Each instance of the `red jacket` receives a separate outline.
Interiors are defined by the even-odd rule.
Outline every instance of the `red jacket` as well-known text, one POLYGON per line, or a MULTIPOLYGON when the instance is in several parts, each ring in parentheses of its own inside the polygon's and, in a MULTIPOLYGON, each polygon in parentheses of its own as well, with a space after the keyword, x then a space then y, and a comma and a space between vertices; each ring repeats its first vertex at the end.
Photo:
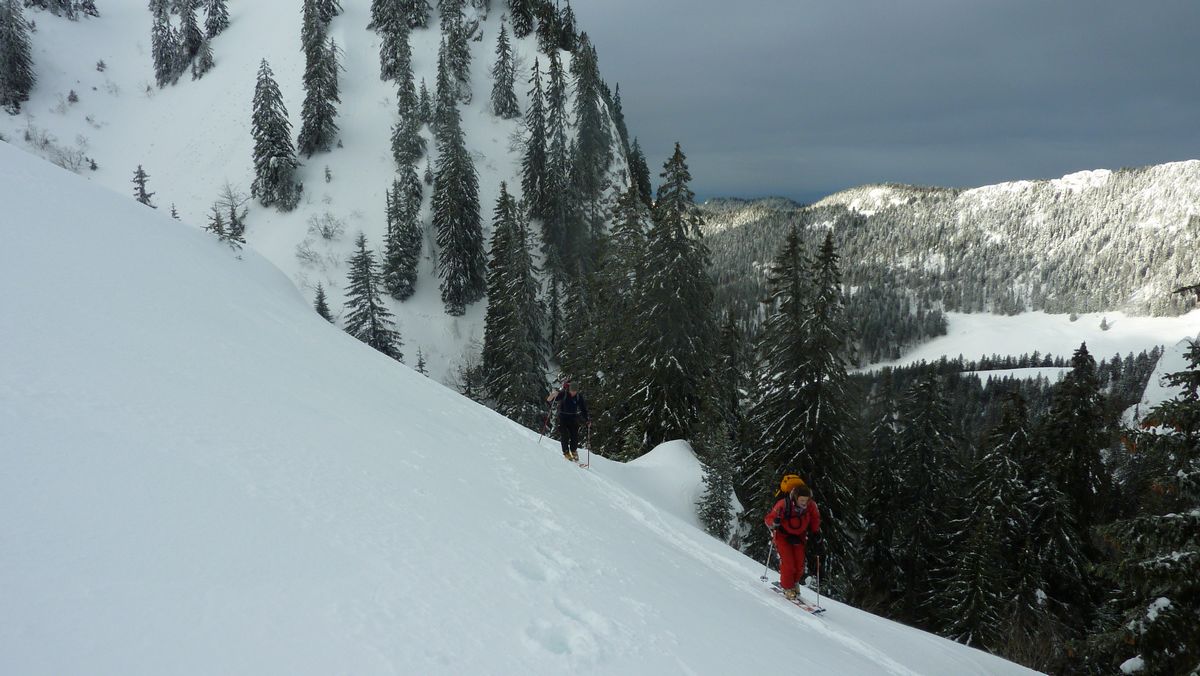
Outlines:
POLYGON ((806 542, 808 533, 820 531, 820 513, 814 500, 809 500, 805 509, 801 510, 790 500, 785 496, 768 512, 764 520, 767 527, 772 528, 776 517, 781 518, 779 533, 802 536, 806 542))

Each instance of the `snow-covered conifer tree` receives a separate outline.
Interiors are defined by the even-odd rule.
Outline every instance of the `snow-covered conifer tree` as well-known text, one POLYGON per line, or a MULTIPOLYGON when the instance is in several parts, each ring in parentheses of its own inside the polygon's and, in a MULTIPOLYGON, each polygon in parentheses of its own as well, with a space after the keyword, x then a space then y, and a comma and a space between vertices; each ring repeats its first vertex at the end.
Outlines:
POLYGON ((290 124, 280 91, 268 63, 265 59, 260 63, 252 109, 251 133, 254 139, 254 154, 255 178, 250 192, 265 206, 278 205, 282 211, 290 211, 299 203, 302 187, 295 181, 294 172, 299 165, 291 139, 290 124))
POLYGON ((440 252, 438 263, 442 297, 447 313, 456 316, 463 315, 466 306, 481 299, 486 291, 486 264, 478 194, 478 176, 472 159, 466 148, 458 108, 450 101, 446 110, 438 111, 445 116, 439 122, 438 155, 432 202, 433 208, 433 223, 440 252))
POLYGON ((492 69, 493 85, 491 100, 492 111, 498 117, 505 119, 511 119, 520 116, 520 110, 515 93, 514 88, 516 74, 513 53, 508 39, 506 26, 502 22, 497 41, 496 54, 496 61, 492 69))
POLYGON ((21 103, 27 101, 36 80, 31 52, 30 33, 29 25, 24 18, 22 9, 17 0, 0 0, 0 107, 14 114, 18 113, 21 103))
POLYGON ((138 165, 133 177, 132 182, 135 186, 134 193, 135 199, 139 202, 152 208, 158 208, 152 202, 152 198, 155 193, 147 191, 147 183, 149 176, 144 170, 142 166, 138 165))
POLYGON ((360 233, 355 244, 356 250, 349 260, 349 268, 345 310, 345 331, 380 352, 399 361, 403 361, 401 336, 382 298, 382 288, 374 255, 367 247, 365 234, 360 233))

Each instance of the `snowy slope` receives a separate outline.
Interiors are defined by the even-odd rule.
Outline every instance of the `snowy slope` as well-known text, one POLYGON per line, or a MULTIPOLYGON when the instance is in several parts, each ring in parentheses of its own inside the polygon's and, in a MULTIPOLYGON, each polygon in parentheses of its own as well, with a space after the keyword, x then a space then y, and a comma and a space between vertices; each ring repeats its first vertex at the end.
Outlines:
MULTIPOLYGON (((997 658, 834 603, 823 618, 809 617, 766 591, 757 578, 763 568, 642 497, 633 472, 599 460, 589 471, 563 462, 551 444, 358 343, 315 315, 287 277, 250 250, 238 257, 208 236, 0 143, 0 200, 6 207, 6 244, 0 254, 0 390, 0 674, 462 674, 717 674, 774 672, 782 645, 803 658, 807 672, 833 674, 1028 674, 997 658)), ((657 463, 679 462, 669 448, 657 463)))
MULTIPOLYGON (((65 152, 83 147, 100 169, 81 173, 118 192, 131 196, 130 180, 137 164, 146 167, 157 206, 166 212, 174 202, 184 221, 201 228, 222 186, 228 181, 247 194, 253 178, 250 110, 259 60, 267 58, 278 81, 296 134, 299 130, 304 60, 300 47, 301 3, 289 0, 235 0, 229 3, 232 25, 212 42, 217 66, 199 82, 186 77, 162 90, 155 87, 150 54, 151 15, 144 0, 111 0, 100 5, 102 17, 72 22, 41 11, 25 10, 39 28, 33 37, 38 84, 20 117, 0 116, 0 134, 27 148, 26 131, 49 133, 65 152), (79 96, 78 104, 65 103, 71 90, 79 96)), ((397 119, 394 83, 379 80, 379 36, 367 29, 370 2, 343 2, 345 12, 334 19, 328 33, 344 51, 337 122, 343 147, 302 160, 303 201, 295 212, 286 214, 252 204, 247 235, 249 244, 288 275, 310 301, 318 282, 326 287, 334 314, 340 314, 347 259, 358 231, 366 233, 370 247, 380 253, 386 229, 385 196, 396 174, 389 138, 397 119), (330 243, 308 234, 309 219, 328 215, 345 223, 345 235, 330 243), (302 263, 296 252, 305 242, 315 255, 302 263)), ((461 107, 466 141, 480 175, 480 206, 488 242, 493 209, 503 180, 518 195, 520 151, 516 139, 524 120, 501 121, 486 110, 492 83, 490 74, 502 11, 500 2, 480 28, 481 40, 472 42, 472 104, 461 107)), ((391 302, 406 344, 405 357, 414 364, 418 347, 424 352, 432 375, 445 383, 465 350, 481 339, 485 302, 470 306, 462 318, 447 317, 443 312, 429 231, 423 253, 426 259, 415 297, 403 303, 391 302)), ((434 95, 440 33, 435 11, 429 28, 412 32, 413 68, 418 89, 423 78, 434 95)), ((533 37, 513 42, 517 57, 518 97, 525 110, 527 83, 537 52, 533 37)), ((426 186, 423 217, 428 230, 431 187, 426 186)), ((436 146, 425 128, 431 157, 436 146)), ((570 54, 563 52, 564 68, 569 67, 570 54)))
POLYGON ((1168 386, 1163 379, 1168 374, 1180 372, 1187 369, 1188 362, 1185 356, 1189 343, 1200 339, 1200 335, 1194 335, 1183 339, 1172 345, 1167 345, 1148 381, 1146 388, 1140 401, 1125 412, 1123 420, 1130 425, 1137 425, 1156 405, 1174 398, 1179 394, 1179 388, 1168 386))

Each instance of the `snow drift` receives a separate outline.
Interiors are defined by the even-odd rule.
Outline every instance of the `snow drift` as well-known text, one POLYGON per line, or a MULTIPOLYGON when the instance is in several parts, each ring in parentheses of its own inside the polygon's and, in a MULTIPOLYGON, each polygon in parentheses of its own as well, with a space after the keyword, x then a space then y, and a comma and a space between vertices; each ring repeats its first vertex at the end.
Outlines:
POLYGON ((979 652, 832 602, 825 617, 810 617, 763 589, 760 563, 748 560, 624 485, 636 470, 597 460, 589 471, 564 462, 551 444, 362 345, 315 315, 287 277, 250 250, 237 254, 208 236, 0 143, 0 191, 6 240, 0 262, 0 510, 0 674, 251 674, 516 673, 701 674, 762 673, 778 670, 781 649, 814 674, 1017 674, 1027 670, 979 652))

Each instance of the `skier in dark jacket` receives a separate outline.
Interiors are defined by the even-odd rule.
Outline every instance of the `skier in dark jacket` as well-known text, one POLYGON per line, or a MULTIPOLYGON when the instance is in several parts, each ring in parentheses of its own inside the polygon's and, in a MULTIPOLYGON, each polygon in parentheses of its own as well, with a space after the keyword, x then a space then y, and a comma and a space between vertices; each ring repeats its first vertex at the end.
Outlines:
POLYGON ((570 381, 565 381, 560 390, 551 393, 547 398, 548 402, 558 403, 558 421, 560 436, 560 441, 564 458, 578 462, 578 449, 581 423, 590 426, 590 421, 586 401, 584 397, 570 381))
POLYGON ((789 599, 794 599, 798 593, 797 585, 803 578, 805 567, 806 546, 811 545, 817 555, 823 550, 820 528, 820 514, 816 504, 812 499, 812 490, 796 475, 786 475, 781 483, 781 491, 784 495, 765 516, 764 521, 772 533, 774 543, 780 558, 780 585, 789 599))

